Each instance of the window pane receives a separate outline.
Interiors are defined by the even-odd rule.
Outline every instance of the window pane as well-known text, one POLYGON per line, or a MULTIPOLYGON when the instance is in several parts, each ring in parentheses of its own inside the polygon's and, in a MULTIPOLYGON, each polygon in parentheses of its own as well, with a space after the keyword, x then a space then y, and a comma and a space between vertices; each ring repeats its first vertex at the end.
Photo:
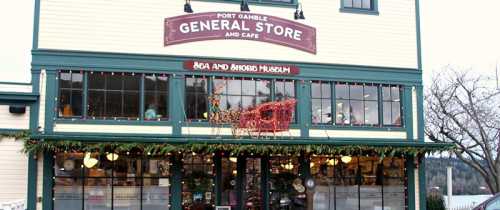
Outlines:
POLYGON ((362 8, 362 0, 353 0, 353 7, 356 8, 362 8))
POLYGON ((312 99, 311 103, 312 113, 312 123, 321 123, 322 110, 321 105, 321 99, 312 99))
POLYGON ((349 102, 346 100, 337 100, 336 107, 336 124, 350 124, 350 119, 349 102))
POLYGON ((298 174, 299 165, 297 157, 290 157, 284 158, 270 157, 270 167, 271 171, 269 183, 269 188, 270 192, 269 201, 270 209, 301 209, 307 206, 306 192, 305 188, 305 184, 298 174))
POLYGON ((365 124, 371 125, 375 125, 379 123, 378 120, 378 102, 376 101, 365 101, 365 124))
POLYGON ((112 193, 111 186, 111 178, 87 178, 85 179, 84 202, 84 210, 93 210, 97 209, 102 210, 111 210, 111 197, 112 193))
POLYGON ((312 195, 314 197, 310 200, 313 202, 308 204, 308 209, 321 210, 331 210, 335 209, 335 196, 334 173, 334 165, 336 165, 335 158, 330 158, 322 156, 317 156, 315 157, 311 157, 311 162, 310 164, 311 174, 314 179, 315 183, 314 193, 313 191, 312 195))
POLYGON ((321 105, 322 110, 321 123, 332 123, 331 104, 331 100, 327 99, 323 99, 322 101, 322 105, 321 105))
POLYGON ((391 88, 387 86, 383 86, 382 89, 383 100, 391 100, 391 88))
POLYGON ((293 81, 288 81, 286 82, 285 83, 285 96, 287 97, 291 97, 291 98, 295 97, 295 86, 293 81))
POLYGON ((228 80, 227 83, 227 88, 228 94, 236 95, 240 95, 241 93, 241 84, 242 86, 241 80, 240 80, 234 79, 236 80, 228 80))
POLYGON ((246 158, 246 166, 244 180, 245 186, 245 190, 243 193, 243 201, 244 209, 263 209, 263 205, 261 185, 261 158, 246 158))
POLYGON ((398 87, 391 87, 391 93, 393 102, 394 101, 399 101, 400 97, 400 88, 398 87))
POLYGON ((276 81, 275 84, 275 99, 278 101, 284 100, 285 98, 285 87, 284 82, 280 81, 276 81))
POLYGON ((349 97, 349 92, 348 85, 337 84, 335 87, 336 98, 341 99, 348 99, 349 97))
POLYGON ((343 0, 344 4, 344 7, 352 7, 353 5, 352 1, 354 0, 343 0))
POLYGON ((383 195, 384 201, 384 207, 388 209, 395 210, 405 210, 405 201, 404 178, 404 159, 398 158, 386 158, 383 160, 384 172, 384 191, 383 195))
POLYGON ((62 88, 71 88, 71 73, 67 72, 61 72, 59 78, 59 87, 62 88))
POLYGON ((251 80, 243 80, 242 83, 242 94, 245 95, 254 95, 256 94, 255 89, 256 89, 255 85, 255 81, 251 80))
POLYGON ((254 106, 256 100, 255 97, 251 96, 243 96, 242 99, 242 108, 245 109, 249 108, 254 106))
POLYGON ((383 167, 379 163, 379 159, 374 157, 359 157, 359 170, 361 170, 360 176, 361 176, 360 194, 360 198, 361 210, 365 210, 382 209, 382 193, 383 167))
POLYGON ((237 193, 236 189, 237 189, 236 183, 237 171, 237 162, 232 162, 236 160, 225 157, 221 159, 222 169, 222 184, 221 189, 222 187, 221 204, 224 206, 231 206, 231 209, 235 209, 237 204, 237 193))
POLYGON ((106 89, 109 90, 122 90, 122 86, 123 78, 121 75, 117 74, 108 74, 110 73, 106 74, 106 89))
POLYGON ((268 80, 260 80, 256 81, 256 86, 257 96, 270 96, 271 90, 270 91, 271 86, 271 82, 268 80))
POLYGON ((378 98, 378 87, 376 86, 365 86, 364 89, 364 100, 377 100, 378 98))
POLYGON ((167 210, 171 208, 169 208, 170 198, 170 185, 169 178, 143 178, 144 185, 142 191, 142 210, 167 210))
POLYGON ((311 94, 312 98, 320 98, 322 97, 321 90, 321 83, 312 83, 311 86, 311 94))
POLYGON ((226 80, 219 78, 215 79, 213 79, 213 93, 216 94, 227 94, 226 80))
POLYGON ((103 117, 104 115, 104 107, 105 103, 104 98, 104 91, 95 91, 89 90, 88 103, 88 116, 95 117, 103 117))
POLYGON ((106 110, 105 117, 123 117, 122 113, 123 103, 122 99, 122 95, 120 91, 107 91, 106 94, 106 110))
POLYGON ((391 119, 392 113, 391 102, 384 102, 383 105, 383 123, 384 125, 388 125, 392 124, 392 117, 391 119))
POLYGON ((237 110, 241 109, 242 102, 241 100, 241 96, 229 96, 227 97, 228 101, 228 105, 227 109, 230 110, 237 110))
POLYGON ((78 89, 82 88, 83 76, 83 74, 81 73, 77 73, 73 72, 72 75, 72 88, 78 88, 78 89))
POLYGON ((146 177, 169 177, 170 175, 170 163, 167 158, 163 159, 149 159, 144 161, 143 168, 143 176, 146 177))
POLYGON ((371 3, 372 0, 362 0, 362 8, 365 9, 370 9, 372 8, 371 3))
MULTIPOLYGON (((199 78, 186 78, 186 92, 192 92, 208 94, 207 87, 207 79, 199 78)), ((215 90, 215 87, 214 88, 215 90)))
POLYGON ((153 91, 157 89, 156 87, 157 85, 157 77, 152 75, 148 75, 150 76, 145 76, 144 79, 144 89, 147 91, 153 91))
POLYGON ((54 195, 53 208, 55 210, 80 209, 82 209, 83 190, 82 189, 82 180, 74 178, 54 178, 54 187, 53 191, 54 195))
POLYGON ((88 74, 88 88, 91 89, 104 89, 105 85, 105 77, 103 73, 94 72, 90 72, 92 73, 88 74))
POLYGON ((392 124, 397 125, 401 125, 402 120, 401 119, 400 106, 400 102, 392 102, 392 124))
POLYGON ((182 188, 182 201, 184 209, 211 209, 215 201, 215 195, 213 187, 214 176, 212 162, 212 156, 208 155, 186 154, 183 158, 183 167, 184 171, 182 181, 183 179, 182 188))
POLYGON ((113 185, 113 209, 122 209, 124 208, 128 210, 140 210, 141 192, 141 180, 133 178, 115 178, 113 185))
POLYGON ((363 95, 363 86, 361 85, 349 85, 350 89, 350 99, 352 99, 363 100, 364 96, 363 95))
POLYGON ((73 109, 71 103, 71 90, 60 89, 59 104, 59 116, 62 117, 69 117, 74 116, 73 109))
POLYGON ((74 116, 82 116, 82 96, 82 91, 80 90, 74 90, 72 91, 71 102, 71 109, 74 116))
POLYGON ((321 86, 321 90, 322 98, 331 98, 331 88, 330 83, 322 83, 321 86))
MULTIPOLYGON (((185 108, 186 114, 188 119, 207 119, 208 117, 207 108, 208 110, 208 100, 207 95, 208 91, 207 84, 207 78, 200 78, 196 77, 194 78, 186 78, 186 91, 185 108)), ((225 86, 221 84, 218 92, 222 91, 225 86)), ((223 84, 224 80, 219 80, 215 79, 220 83, 223 84)), ((213 88, 216 89, 216 87, 213 88)))
POLYGON ((336 193, 336 209, 349 210, 358 210, 358 185, 359 177, 360 173, 358 173, 358 162, 356 157, 351 157, 349 161, 342 161, 342 159, 337 160, 338 165, 335 166, 335 171, 336 193))
MULTIPOLYGON (((148 103, 148 104, 145 111, 145 116, 149 116, 151 118, 149 118, 150 120, 153 115, 154 119, 167 118, 168 116, 168 105, 167 107, 168 101, 168 96, 167 92, 157 92, 155 95, 153 106, 155 112, 151 114, 151 110, 149 115, 146 114, 150 108, 150 106, 148 106, 152 103, 148 103)), ((152 100, 154 99, 151 99, 151 93, 146 93, 146 97, 150 97, 145 99, 148 101, 148 100, 152 100)))
POLYGON ((57 153, 56 155, 54 167, 54 172, 55 176, 60 177, 81 177, 82 175, 82 169, 84 153, 57 153))
POLYGON ((138 118, 139 116, 139 92, 125 92, 123 98, 124 96, 123 113, 124 111, 123 116, 125 117, 134 118, 138 118))
POLYGON ((351 101, 350 104, 350 119, 352 124, 359 125, 364 124, 364 106, 362 101, 351 101))

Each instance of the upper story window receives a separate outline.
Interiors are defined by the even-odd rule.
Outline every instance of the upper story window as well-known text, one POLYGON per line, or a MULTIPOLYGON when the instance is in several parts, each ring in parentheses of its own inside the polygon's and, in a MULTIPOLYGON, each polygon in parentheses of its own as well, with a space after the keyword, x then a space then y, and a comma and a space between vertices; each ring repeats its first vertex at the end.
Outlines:
POLYGON ((346 12, 357 12, 369 14, 378 14, 378 0, 341 0, 341 11, 346 12))
POLYGON ((401 115, 401 100, 400 102, 401 88, 398 86, 383 86, 382 88, 383 106, 383 116, 384 120, 383 124, 386 125, 394 125, 399 126, 402 124, 401 115))
POLYGON ((150 75, 145 75, 144 80, 144 98, 145 102, 144 111, 144 120, 151 120, 168 119, 168 77, 165 75, 158 75, 152 74, 150 75))
POLYGON ((343 125, 349 124, 356 125, 379 125, 378 108, 378 90, 377 86, 371 85, 339 83, 335 85, 336 107, 336 124, 343 125))
POLYGON ((243 78, 235 78, 213 77, 209 78, 201 77, 186 77, 186 104, 185 108, 187 119, 205 120, 209 118, 210 113, 229 110, 236 111, 251 108, 263 103, 274 101, 278 101, 295 98, 295 83, 291 80, 277 80, 265 79, 243 78), (217 98, 217 104, 209 106, 208 97, 217 98), (209 94, 209 89, 211 90, 209 94))
POLYGON ((140 96, 139 94, 140 90, 140 84, 141 76, 133 73, 115 73, 91 72, 88 77, 88 116, 94 118, 116 118, 137 119, 139 118, 140 96))
POLYGON ((110 72, 85 72, 61 71, 59 74, 58 116, 62 118, 106 119, 145 120, 168 120, 168 88, 169 84, 167 75, 125 73, 123 72, 114 73, 110 72))
POLYGON ((83 72, 64 71, 59 73, 59 94, 58 117, 67 117, 82 116, 83 112, 82 110, 83 102, 82 98, 83 98, 83 72))
POLYGON ((383 123, 384 126, 402 126, 400 94, 401 90, 399 86, 392 86, 368 84, 344 83, 334 83, 317 81, 311 83, 311 93, 312 123, 317 124, 354 125, 355 126, 379 126, 383 123), (336 113, 333 117, 331 113, 336 113))

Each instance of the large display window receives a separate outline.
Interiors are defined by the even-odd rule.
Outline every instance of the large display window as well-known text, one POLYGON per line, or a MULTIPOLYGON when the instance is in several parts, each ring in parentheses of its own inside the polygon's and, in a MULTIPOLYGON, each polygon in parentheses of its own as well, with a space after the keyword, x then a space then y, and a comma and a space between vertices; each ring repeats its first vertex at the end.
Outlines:
POLYGON ((114 154, 114 153, 105 154, 87 153, 61 153, 56 154, 54 170, 54 210, 78 209, 89 210, 114 210, 119 209, 142 210, 157 210, 170 208, 170 162, 168 158, 159 159, 138 157, 114 154))
POLYGON ((202 155, 194 153, 192 154, 184 154, 182 161, 183 166, 182 187, 182 203, 183 209, 196 210, 210 210, 215 208, 215 186, 214 182, 215 176, 213 157, 212 155, 202 155))
POLYGON ((322 210, 346 209, 351 210, 380 209, 404 210, 406 202, 405 194, 404 171, 404 158, 385 158, 381 162, 378 157, 372 157, 362 156, 358 157, 344 156, 311 156, 310 171, 315 183, 315 187, 308 192, 312 197, 307 209, 322 210))

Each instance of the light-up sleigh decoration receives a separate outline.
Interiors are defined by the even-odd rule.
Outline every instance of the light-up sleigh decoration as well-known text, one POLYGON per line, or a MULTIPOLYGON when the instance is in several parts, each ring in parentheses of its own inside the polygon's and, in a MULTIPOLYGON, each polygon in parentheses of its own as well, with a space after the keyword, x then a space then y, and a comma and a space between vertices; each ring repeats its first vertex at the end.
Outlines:
POLYGON ((262 133, 271 132, 275 135, 276 132, 289 131, 289 126, 292 120, 295 109, 296 99, 287 99, 289 100, 274 102, 270 102, 258 105, 255 107, 245 110, 240 114, 239 119, 238 128, 246 130, 251 133, 257 134, 259 137, 262 133))

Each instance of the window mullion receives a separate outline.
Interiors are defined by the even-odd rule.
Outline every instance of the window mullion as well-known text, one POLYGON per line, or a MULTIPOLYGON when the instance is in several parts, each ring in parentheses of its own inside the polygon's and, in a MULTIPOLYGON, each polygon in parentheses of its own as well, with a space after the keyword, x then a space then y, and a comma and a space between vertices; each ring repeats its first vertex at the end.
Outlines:
MULTIPOLYGON (((139 93, 139 119, 140 121, 144 121, 144 117, 145 103, 145 74, 141 74, 140 82, 139 93)), ((141 205, 142 207, 142 204, 141 205)))

